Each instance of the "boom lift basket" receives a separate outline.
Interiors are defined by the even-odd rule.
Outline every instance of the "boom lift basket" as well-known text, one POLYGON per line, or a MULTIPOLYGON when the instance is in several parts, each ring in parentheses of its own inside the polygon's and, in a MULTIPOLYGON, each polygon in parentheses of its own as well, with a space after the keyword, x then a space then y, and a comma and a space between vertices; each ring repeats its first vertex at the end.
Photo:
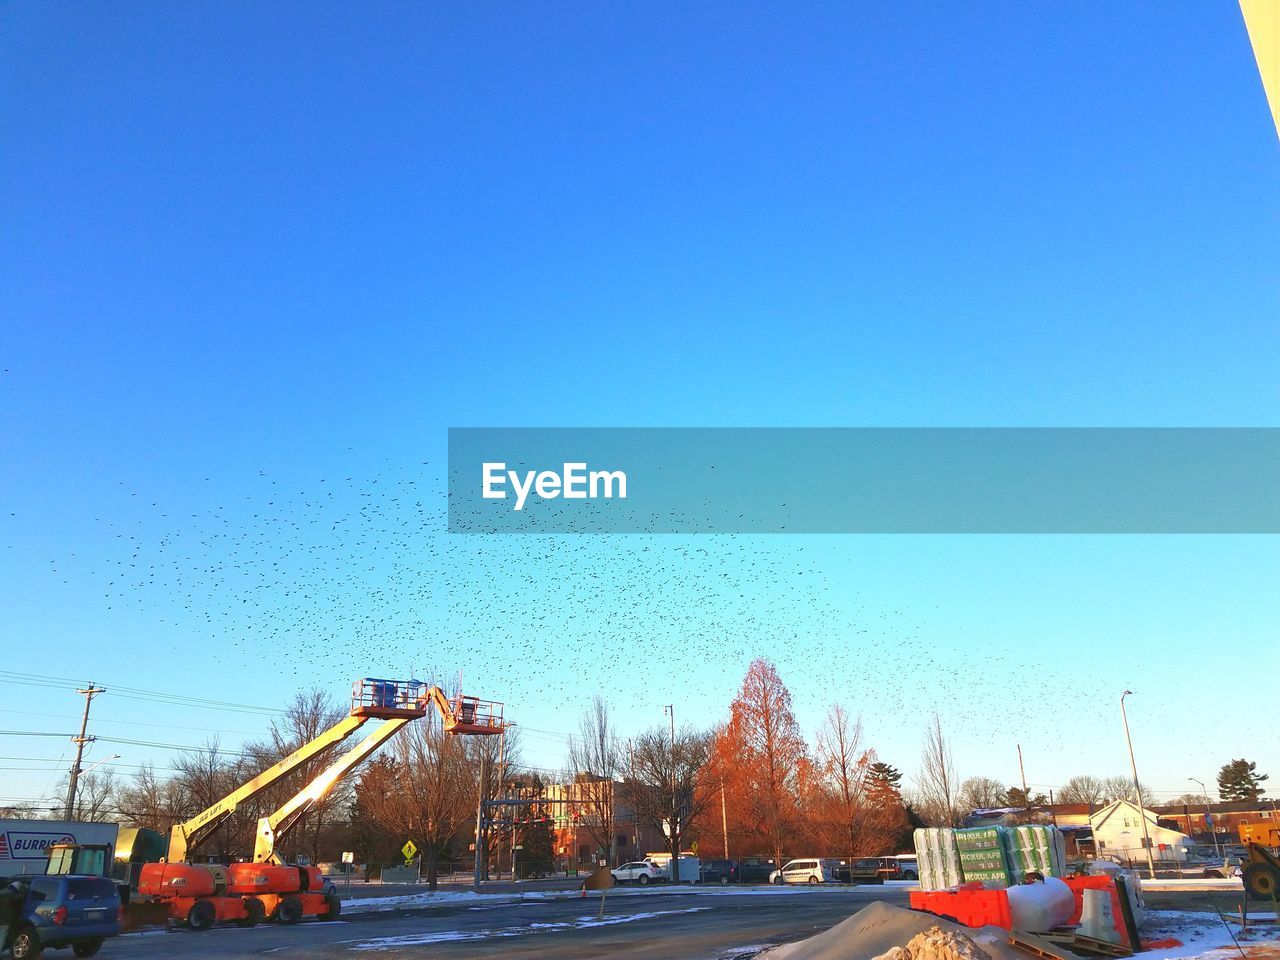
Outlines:
POLYGON ((427 704, 423 696, 424 686, 415 681, 399 681, 371 678, 365 678, 354 682, 352 690, 351 716, 386 719, 399 718, 417 718, 426 715, 427 704))
POLYGON ((481 735, 497 735, 504 730, 503 704, 459 694, 449 699, 439 688, 414 680, 402 681, 373 678, 365 678, 353 684, 351 712, 352 717, 390 719, 414 719, 424 716, 433 703, 440 711, 447 731, 454 734, 481 735))

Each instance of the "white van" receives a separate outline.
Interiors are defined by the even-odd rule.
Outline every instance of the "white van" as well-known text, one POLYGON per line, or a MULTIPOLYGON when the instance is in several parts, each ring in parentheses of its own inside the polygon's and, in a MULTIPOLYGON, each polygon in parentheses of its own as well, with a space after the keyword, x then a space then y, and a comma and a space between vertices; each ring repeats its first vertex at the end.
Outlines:
POLYGON ((780 870, 775 870, 770 877, 770 882, 776 884, 806 883, 817 884, 836 881, 836 877, 829 863, 819 858, 805 858, 788 861, 780 870))

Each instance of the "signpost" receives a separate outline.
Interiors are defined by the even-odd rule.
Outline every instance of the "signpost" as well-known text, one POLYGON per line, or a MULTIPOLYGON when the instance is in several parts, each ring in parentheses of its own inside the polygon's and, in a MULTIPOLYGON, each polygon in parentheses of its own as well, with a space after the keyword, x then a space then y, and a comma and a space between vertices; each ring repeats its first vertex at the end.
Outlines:
MULTIPOLYGON (((414 857, 418 851, 416 844, 409 838, 400 850, 404 856, 406 868, 412 866, 414 857)), ((420 879, 420 869, 414 880, 415 885, 420 879)))
POLYGON ((346 887, 349 895, 351 880, 352 866, 354 863, 354 851, 343 851, 341 859, 343 864, 346 865, 345 871, 346 875, 346 887))

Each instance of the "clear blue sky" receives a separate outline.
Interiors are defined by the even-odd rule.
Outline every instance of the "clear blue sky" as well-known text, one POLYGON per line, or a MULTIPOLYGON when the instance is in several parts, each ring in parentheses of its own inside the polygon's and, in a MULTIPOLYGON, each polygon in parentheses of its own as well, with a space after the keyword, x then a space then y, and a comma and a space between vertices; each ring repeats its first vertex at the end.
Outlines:
MULTIPOLYGON (((661 721, 664 702, 698 723, 721 717, 752 654, 776 657, 809 732, 833 698, 863 711, 872 743, 910 774, 927 714, 936 706, 954 735, 959 772, 1013 780, 1021 741, 1033 783, 1125 768, 1114 700, 1129 685, 1144 778, 1170 794, 1243 754, 1280 776, 1272 709, 1244 724, 1237 707, 1255 677, 1276 674, 1280 551, 1274 538, 802 538, 510 541, 447 538, 439 525, 445 428, 456 425, 1276 425, 1280 368, 1276 242, 1280 218, 1280 149, 1235 4, 909 5, 799 4, 92 4, 15 2, 0 9, 0 200, 0 612, 5 669, 273 706, 306 684, 342 692, 357 675, 465 669, 468 691, 507 700, 533 762, 552 766, 581 706, 598 689, 615 701, 629 730, 661 721)), ((105 697, 94 703, 100 733, 191 744, 218 727, 232 745, 263 718, 105 697)), ((80 705, 73 693, 4 683, 4 729, 62 729, 80 705)), ((58 759, 59 742, 0 736, 3 757, 58 759)), ((0 797, 40 795, 54 774, 3 771, 0 797)), ((172 754, 127 745, 127 765, 172 754)))

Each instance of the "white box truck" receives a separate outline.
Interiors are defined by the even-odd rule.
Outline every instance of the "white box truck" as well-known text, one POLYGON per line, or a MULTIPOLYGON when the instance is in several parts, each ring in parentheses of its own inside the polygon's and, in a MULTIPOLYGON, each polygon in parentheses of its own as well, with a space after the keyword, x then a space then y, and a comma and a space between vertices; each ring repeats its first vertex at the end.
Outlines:
POLYGON ((48 847, 54 844, 108 845, 112 850, 106 858, 108 868, 114 855, 119 829, 117 824, 71 821, 0 819, 0 877, 9 877, 26 874, 43 874, 46 869, 48 847))

